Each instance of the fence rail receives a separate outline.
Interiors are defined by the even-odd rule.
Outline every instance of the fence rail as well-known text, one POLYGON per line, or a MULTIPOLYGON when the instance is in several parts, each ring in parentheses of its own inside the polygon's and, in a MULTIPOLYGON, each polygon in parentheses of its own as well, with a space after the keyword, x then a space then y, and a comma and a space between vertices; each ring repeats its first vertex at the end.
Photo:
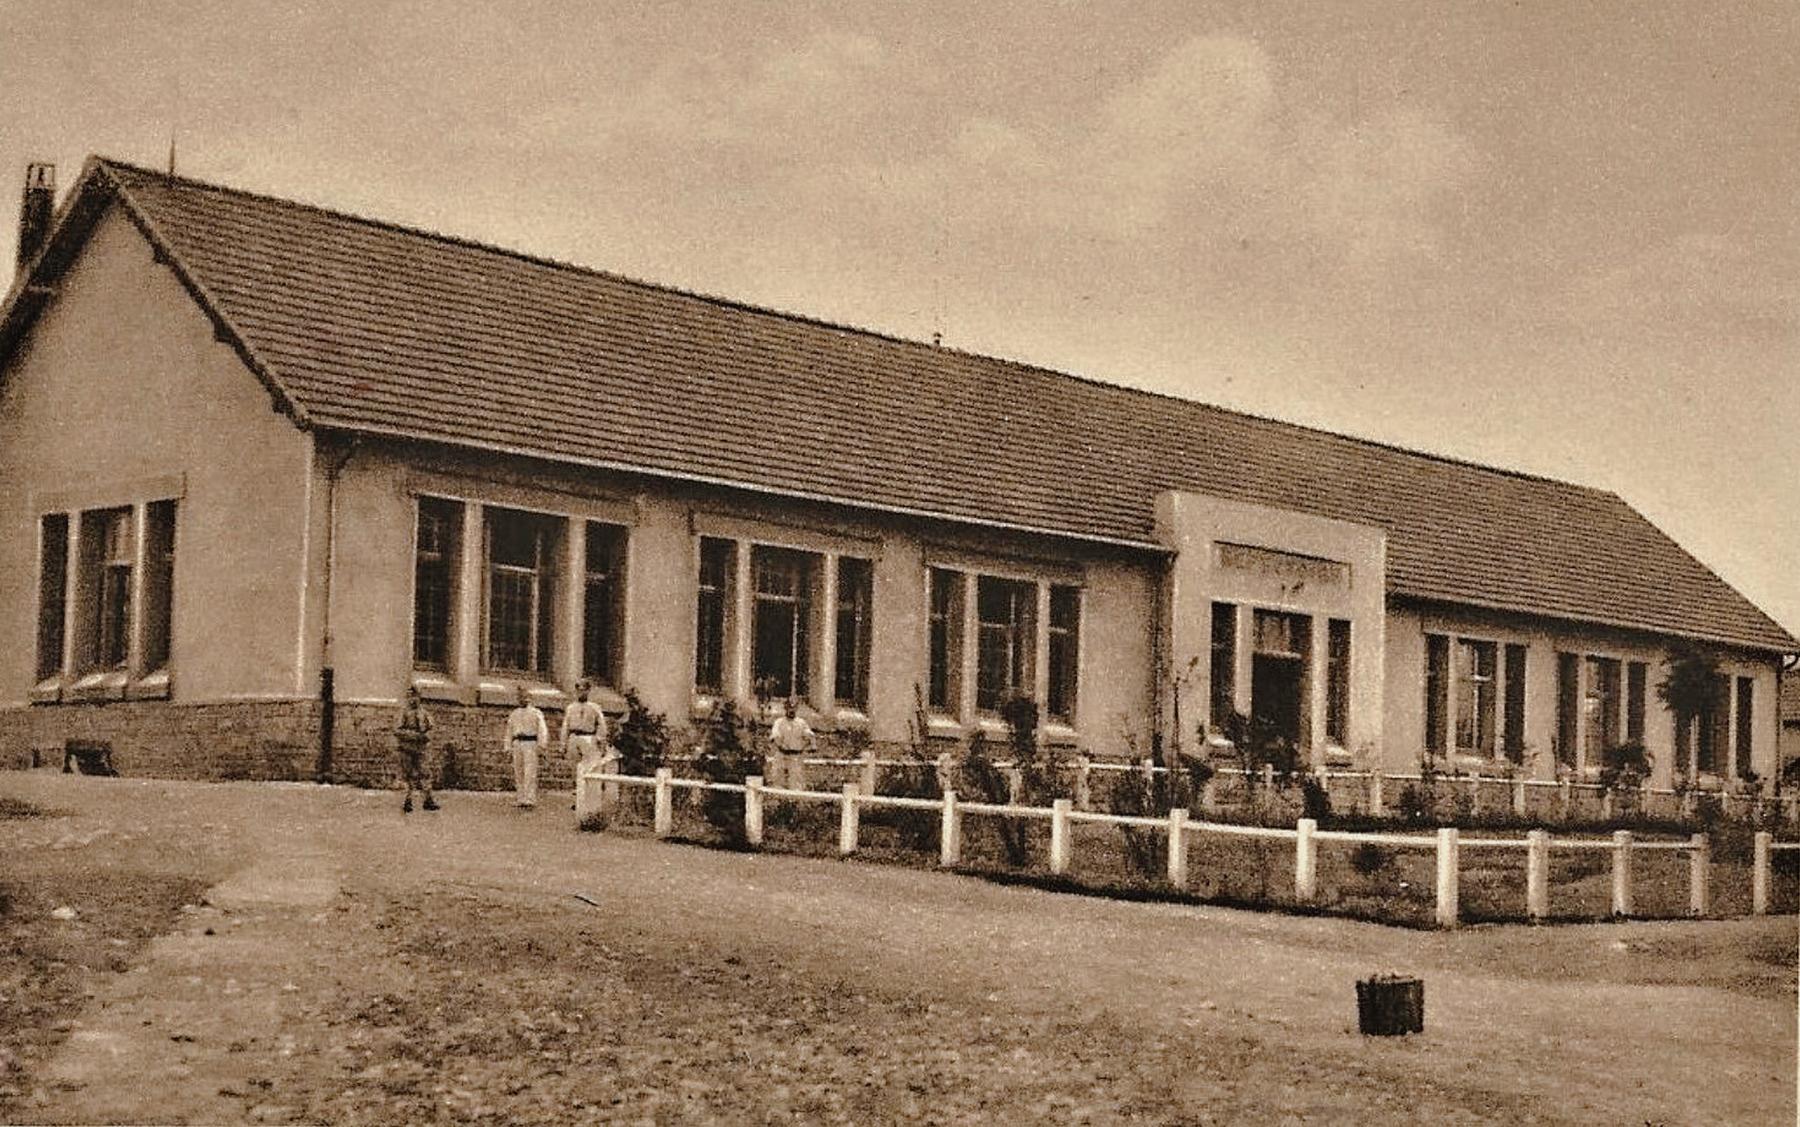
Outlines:
MULTIPOLYGON (((665 766, 649 777, 601 770, 576 772, 576 819, 617 809, 623 787, 652 788, 654 834, 666 838, 673 834, 673 792, 678 789, 743 795, 745 836, 752 847, 763 845, 766 802, 773 800, 836 804, 839 812, 838 854, 845 856, 858 852, 862 809, 936 810, 939 817, 939 864, 950 868, 962 863, 963 819, 968 815, 1045 820, 1050 822, 1049 868, 1052 875, 1065 875, 1073 864, 1073 824, 1091 824, 1160 831, 1167 836, 1167 881, 1179 891, 1188 888, 1188 852, 1193 841, 1211 834, 1294 842, 1294 899, 1301 904, 1314 904, 1318 895, 1318 848, 1321 841, 1435 852, 1435 922, 1445 928, 1459 925, 1461 858, 1466 850, 1524 851, 1526 858, 1526 917, 1535 922, 1549 917, 1549 863, 1552 852, 1608 851, 1611 858, 1611 913, 1617 918, 1634 914, 1634 856, 1643 853, 1683 853, 1689 857, 1689 916, 1704 917, 1710 913, 1711 842, 1708 835, 1698 832, 1685 841, 1638 840, 1631 831, 1617 830, 1609 839, 1553 837, 1545 829, 1533 829, 1523 838, 1463 837, 1455 827, 1439 827, 1434 834, 1374 833, 1320 829, 1315 819, 1300 818, 1292 829, 1192 819, 1188 809, 1172 809, 1166 817, 1110 814, 1076 809, 1072 799, 1056 799, 1049 808, 1010 803, 966 802, 951 788, 936 799, 868 793, 856 782, 845 783, 839 792, 768 786, 756 775, 739 784, 677 777, 665 766)), ((1777 842, 1767 830, 1755 834, 1752 870, 1752 915, 1767 914, 1772 856, 1777 851, 1800 850, 1800 842, 1777 842)))

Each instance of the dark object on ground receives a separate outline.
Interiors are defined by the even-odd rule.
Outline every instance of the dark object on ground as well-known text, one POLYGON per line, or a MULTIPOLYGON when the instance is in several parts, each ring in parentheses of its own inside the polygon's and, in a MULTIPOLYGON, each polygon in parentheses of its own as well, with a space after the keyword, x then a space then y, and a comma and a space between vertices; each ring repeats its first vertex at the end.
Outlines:
POLYGON ((1423 1032, 1423 980, 1393 975, 1379 975, 1356 983, 1359 1029, 1363 1035, 1391 1036, 1423 1032))
POLYGON ((111 743, 103 741, 69 740, 65 745, 63 773, 115 777, 119 774, 111 761, 111 743))

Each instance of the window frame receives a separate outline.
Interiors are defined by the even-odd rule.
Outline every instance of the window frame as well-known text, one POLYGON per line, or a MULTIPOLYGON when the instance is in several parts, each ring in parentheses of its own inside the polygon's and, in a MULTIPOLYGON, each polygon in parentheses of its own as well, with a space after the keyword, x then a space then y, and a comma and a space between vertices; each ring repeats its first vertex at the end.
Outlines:
POLYGON ((874 561, 868 558, 841 554, 835 557, 835 606, 832 613, 835 663, 833 670, 832 699, 836 708, 865 713, 869 706, 869 688, 874 616, 874 561))
POLYGON ((465 551, 466 501, 432 494, 419 494, 414 497, 411 645, 412 669, 449 674, 454 671, 460 622, 459 610, 463 555, 465 551), (424 561, 423 531, 427 508, 442 508, 448 527, 449 546, 432 553, 442 557, 434 562, 442 566, 445 574, 442 595, 442 662, 420 657, 421 599, 421 566, 424 561))
POLYGON ((815 613, 825 555, 801 549, 752 542, 750 546, 750 593, 749 682, 755 695, 778 699, 811 700, 815 684, 814 679, 817 650, 815 613), (765 665, 765 643, 778 644, 784 649, 788 681, 784 689, 777 686, 778 676, 765 665), (765 614, 786 616, 785 642, 776 643, 774 633, 764 634, 765 614), (788 580, 788 590, 765 590, 764 578, 780 575, 788 580))
POLYGON ((974 699, 975 710, 981 716, 996 716, 1008 697, 1021 696, 1036 698, 1036 684, 1038 637, 1038 599, 1041 582, 1013 577, 981 574, 976 576, 975 609, 976 689, 974 699), (983 595, 991 591, 1006 596, 1006 615, 1004 619, 986 619, 983 595), (997 684, 989 677, 990 656, 998 656, 1000 677, 997 684), (999 649, 993 649, 991 642, 998 641, 999 649))
POLYGON ((1048 612, 1046 618, 1046 645, 1043 657, 1048 677, 1044 706, 1045 720, 1072 728, 1078 724, 1079 715, 1081 643, 1086 605, 1085 591, 1078 585, 1051 582, 1048 587, 1048 612), (1068 621, 1059 624, 1059 596, 1073 606, 1068 621))
POLYGON ((483 505, 482 614, 480 669, 485 674, 543 680, 554 678, 559 574, 557 549, 561 544, 557 526, 567 535, 568 517, 501 505, 483 505), (495 609, 497 573, 510 577, 529 576, 529 609, 525 619, 525 664, 510 665, 499 659, 495 641, 496 614, 495 609), (536 526, 532 531, 533 562, 529 568, 519 563, 497 563, 494 550, 498 523, 503 520, 519 520, 536 526))
POLYGON ((630 527, 618 523, 582 517, 572 519, 570 528, 580 526, 582 538, 582 578, 580 612, 579 676, 599 685, 617 690, 623 687, 629 562, 630 527), (595 594, 598 586, 606 618, 604 630, 598 638, 595 623, 595 594), (598 572, 595 568, 595 539, 605 539, 603 566, 598 572))
POLYGON ((37 617, 35 682, 40 684, 60 678, 65 670, 68 641, 69 575, 69 545, 71 520, 80 516, 66 512, 41 513, 38 518, 38 538, 37 617))

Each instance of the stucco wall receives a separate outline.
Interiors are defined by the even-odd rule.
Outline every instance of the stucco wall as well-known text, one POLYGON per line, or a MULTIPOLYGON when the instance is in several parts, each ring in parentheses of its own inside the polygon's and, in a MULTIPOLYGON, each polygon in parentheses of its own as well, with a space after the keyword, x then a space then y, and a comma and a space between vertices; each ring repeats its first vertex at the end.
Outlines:
MULTIPOLYGON (((1497 642, 1503 655, 1505 644, 1526 645, 1525 754, 1534 777, 1551 778, 1556 773, 1557 697, 1557 654, 1563 652, 1646 663, 1645 743, 1655 759, 1653 785, 1666 787, 1672 782, 1674 722, 1655 692, 1665 677, 1666 642, 1652 636, 1477 610, 1396 605, 1389 608, 1386 663, 1388 680, 1386 764, 1391 771, 1415 770, 1424 744, 1426 634, 1439 634, 1497 642)), ((1720 664, 1722 674, 1754 678, 1752 765, 1764 780, 1773 778, 1778 730, 1775 659, 1746 653, 1731 653, 1720 664)), ((1503 715, 1504 699, 1496 703, 1496 725, 1503 715)), ((1735 756, 1734 746, 1724 750, 1728 760, 1735 756)))
MULTIPOLYGON (((1083 551, 1028 536, 976 534, 899 518, 887 519, 806 504, 761 500, 702 487, 673 485, 605 473, 553 472, 494 456, 450 457, 415 447, 365 442, 346 462, 336 481, 330 612, 338 699, 347 705, 393 703, 410 678, 415 497, 425 494, 616 522, 629 526, 624 682, 678 726, 692 718, 697 544, 702 534, 873 559, 873 633, 867 730, 878 742, 906 741, 916 686, 926 680, 926 567, 933 562, 1028 575, 1040 567, 1060 582, 1073 575, 1085 586, 1077 723, 1082 741, 1098 754, 1125 754, 1123 717, 1147 718, 1150 708, 1156 561, 1083 551)), ((472 701, 485 678, 477 668, 450 671, 454 687, 435 690, 472 701)), ((550 679, 564 691, 575 678, 566 665, 550 679)))
POLYGON ((311 438, 272 411, 267 393, 228 346, 215 340, 211 324, 128 219, 114 209, 99 222, 84 253, 67 273, 60 290, 0 377, 0 638, 0 705, 21 706, 32 686, 35 661, 39 513, 50 510, 99 508, 160 496, 179 493, 171 633, 171 695, 177 703, 292 696, 303 689, 297 664, 302 596, 305 494, 311 438))

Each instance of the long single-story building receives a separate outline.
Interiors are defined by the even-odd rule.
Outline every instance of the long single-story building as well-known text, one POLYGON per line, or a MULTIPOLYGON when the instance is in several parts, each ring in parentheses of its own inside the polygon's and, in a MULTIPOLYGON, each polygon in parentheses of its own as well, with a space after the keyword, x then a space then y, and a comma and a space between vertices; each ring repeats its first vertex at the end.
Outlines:
POLYGON ((0 632, 0 752, 15 760, 79 737, 108 739, 124 772, 193 776, 382 778, 393 772, 391 730, 406 686, 424 691, 460 779, 503 786, 499 717, 522 687, 553 708, 586 675, 616 712, 628 687, 681 730, 720 697, 798 696, 823 731, 905 742, 917 708, 944 739, 996 728, 999 702, 1020 692, 1040 702, 1046 739, 1122 756, 1236 713, 1259 716, 1315 760, 1414 770, 1422 759, 1535 774, 1593 771, 1608 747, 1640 741, 1656 756, 1656 778, 1775 776, 1780 662, 1797 640, 1612 493, 1395 447, 812 319, 95 158, 56 208, 48 168, 29 171, 18 274, 0 313, 0 632), (1681 733, 1655 692, 1674 642, 1701 643, 1718 662, 1718 705, 1681 733))

